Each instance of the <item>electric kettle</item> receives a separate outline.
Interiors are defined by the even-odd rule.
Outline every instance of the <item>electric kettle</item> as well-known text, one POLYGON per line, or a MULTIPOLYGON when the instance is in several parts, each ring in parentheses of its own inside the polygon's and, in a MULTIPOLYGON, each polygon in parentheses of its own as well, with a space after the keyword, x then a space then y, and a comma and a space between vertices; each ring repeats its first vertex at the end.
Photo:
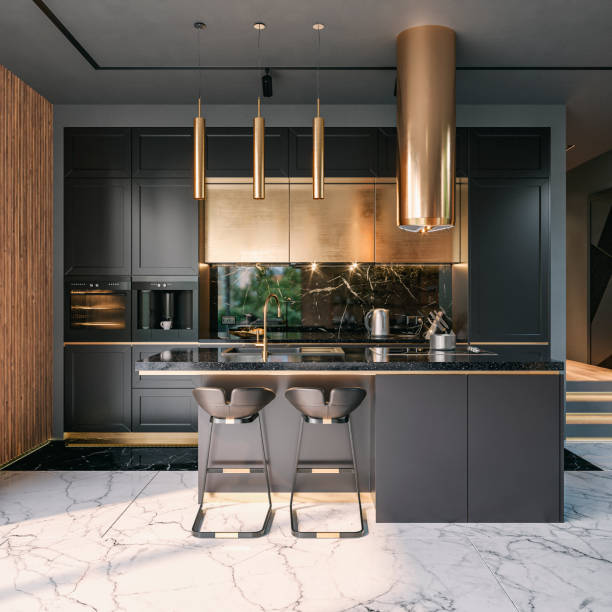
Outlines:
POLYGON ((375 308, 366 313, 364 320, 364 323, 367 330, 372 337, 384 337, 389 335, 390 325, 390 313, 388 309, 380 308, 375 308))

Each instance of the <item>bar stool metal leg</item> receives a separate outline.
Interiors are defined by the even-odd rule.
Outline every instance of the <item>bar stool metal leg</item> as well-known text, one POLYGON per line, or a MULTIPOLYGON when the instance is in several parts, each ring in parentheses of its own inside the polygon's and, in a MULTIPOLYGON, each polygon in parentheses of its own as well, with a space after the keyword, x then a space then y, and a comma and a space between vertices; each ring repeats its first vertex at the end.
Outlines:
POLYGON ((221 419, 210 417, 209 443, 203 481, 202 492, 199 500, 200 504, 191 531, 193 536, 200 538, 254 538, 264 536, 269 530, 273 515, 271 496, 269 472, 269 464, 264 439, 262 421, 262 415, 258 414, 244 419, 221 419), (228 474, 245 474, 264 473, 266 482, 268 507, 262 527, 257 531, 238 531, 234 532, 218 531, 202 531, 201 528, 205 517, 204 500, 206 489, 207 473, 228 474), (248 467, 244 468, 235 468, 230 466, 211 468, 209 464, 213 435, 214 424, 224 423, 229 424, 240 424, 249 423, 259 418, 259 429, 263 462, 263 468, 248 467))
POLYGON ((353 441, 352 430, 349 416, 331 420, 316 419, 304 416, 300 421, 300 425, 297 445, 295 466, 290 497, 290 522, 292 534, 299 538, 353 538, 365 536, 367 530, 367 521, 364 517, 360 494, 356 456, 353 441), (322 531, 299 531, 297 514, 293 507, 293 501, 296 485, 297 473, 326 474, 339 474, 344 472, 353 472, 360 519, 360 529, 356 531, 340 531, 336 532, 322 531), (300 455, 304 422, 315 423, 342 423, 347 425, 352 462, 352 468, 341 467, 313 468, 305 468, 300 465, 300 455))

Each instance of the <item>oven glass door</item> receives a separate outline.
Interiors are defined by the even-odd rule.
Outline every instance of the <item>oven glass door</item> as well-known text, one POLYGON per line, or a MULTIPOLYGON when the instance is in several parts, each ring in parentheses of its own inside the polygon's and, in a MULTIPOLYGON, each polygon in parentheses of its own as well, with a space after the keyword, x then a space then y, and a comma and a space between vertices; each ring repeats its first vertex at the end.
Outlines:
POLYGON ((130 317, 129 302, 131 298, 129 290, 122 291, 101 289, 91 290, 71 289, 69 293, 69 331, 83 335, 90 335, 87 331, 99 337, 101 332, 111 332, 111 336, 123 335, 126 331, 129 337, 130 317))

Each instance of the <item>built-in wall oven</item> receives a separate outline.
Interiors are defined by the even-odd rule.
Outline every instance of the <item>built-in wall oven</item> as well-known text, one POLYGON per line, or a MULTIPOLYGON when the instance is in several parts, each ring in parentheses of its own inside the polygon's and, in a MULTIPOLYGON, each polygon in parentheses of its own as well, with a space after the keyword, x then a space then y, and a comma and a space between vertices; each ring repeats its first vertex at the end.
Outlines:
POLYGON ((131 341, 131 283, 129 277, 98 278, 82 277, 69 277, 65 283, 65 330, 64 337, 66 341, 131 341))

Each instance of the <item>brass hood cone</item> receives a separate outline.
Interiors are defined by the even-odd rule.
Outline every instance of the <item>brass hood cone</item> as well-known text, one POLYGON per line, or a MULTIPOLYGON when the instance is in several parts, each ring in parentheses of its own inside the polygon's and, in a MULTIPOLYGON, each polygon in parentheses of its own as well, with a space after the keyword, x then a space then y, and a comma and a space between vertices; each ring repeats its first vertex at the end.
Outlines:
POLYGON ((402 31, 397 37, 397 126, 398 142, 397 197, 398 227, 408 231, 433 231, 454 227, 456 102, 455 97, 455 33, 452 29, 441 26, 419 26, 402 31))

